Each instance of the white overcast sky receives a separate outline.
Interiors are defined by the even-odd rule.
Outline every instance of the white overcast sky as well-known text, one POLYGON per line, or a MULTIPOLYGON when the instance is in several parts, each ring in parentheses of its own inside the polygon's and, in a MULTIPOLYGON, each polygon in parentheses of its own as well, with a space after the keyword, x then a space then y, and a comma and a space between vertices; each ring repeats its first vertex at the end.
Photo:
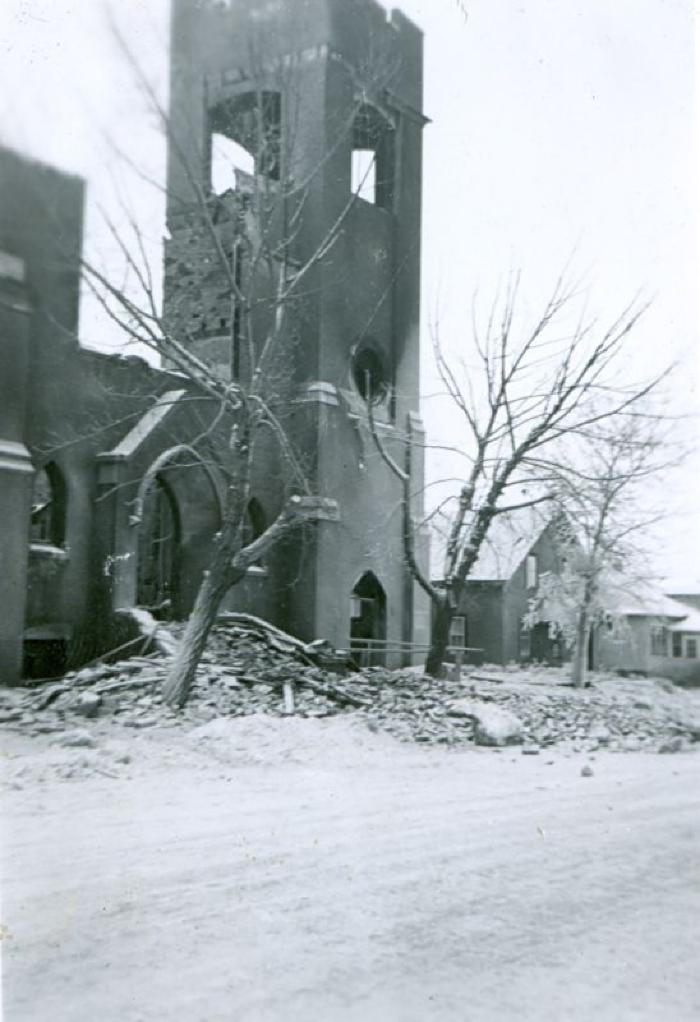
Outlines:
MULTIPOLYGON (((695 18, 693 0, 466 0, 466 19, 457 0, 405 0, 399 6, 425 30, 425 110, 432 122, 425 131, 423 263, 424 318, 439 316, 443 343, 457 347, 475 289, 489 297, 513 269, 523 271, 523 292, 535 306, 570 256, 591 285, 590 303, 603 320, 613 317, 639 290, 655 301, 636 334, 630 369, 657 368, 673 357, 684 366, 678 385, 679 409, 698 410, 700 367, 698 283, 698 123, 695 18)), ((150 189, 137 190, 106 141, 108 137, 156 177, 164 172, 164 145, 107 30, 102 0, 0 0, 0 140, 89 180, 88 245, 102 243, 95 201, 114 207, 114 178, 119 181, 155 246, 163 229, 163 205, 150 189)), ((700 458, 696 454, 671 483, 674 510, 686 512, 671 519, 660 538, 659 563, 680 580, 700 578, 700 458)), ((167 0, 121 0, 113 5, 132 48, 158 88, 165 90, 167 58, 167 0)), ((105 332, 89 309, 82 319, 81 336, 92 347, 105 343, 105 332)), ((424 403, 424 416, 433 437, 450 422, 430 399, 424 403)), ((426 392, 434 386, 426 370, 426 392)))

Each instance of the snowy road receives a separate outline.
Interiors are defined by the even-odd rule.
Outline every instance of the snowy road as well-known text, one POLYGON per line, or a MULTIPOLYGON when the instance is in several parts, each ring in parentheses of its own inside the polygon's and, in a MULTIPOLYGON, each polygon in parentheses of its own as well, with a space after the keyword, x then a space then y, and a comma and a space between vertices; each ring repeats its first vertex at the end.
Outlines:
MULTIPOLYGON (((5 794, 3 816, 4 1015, 6 1022, 143 1022, 186 1019, 190 1022, 457 1022, 519 1019, 541 1022, 683 1022, 700 1018, 700 812, 700 755, 598 754, 592 778, 580 777, 585 757, 523 756, 516 752, 415 750, 372 735, 359 742, 338 720, 319 732, 318 747, 277 749, 274 735, 252 756, 257 738, 240 731, 209 741, 167 732, 111 741, 117 754, 128 748, 133 761, 112 777, 31 780, 5 794)), ((36 744, 16 739, 10 765, 34 764, 36 744)))

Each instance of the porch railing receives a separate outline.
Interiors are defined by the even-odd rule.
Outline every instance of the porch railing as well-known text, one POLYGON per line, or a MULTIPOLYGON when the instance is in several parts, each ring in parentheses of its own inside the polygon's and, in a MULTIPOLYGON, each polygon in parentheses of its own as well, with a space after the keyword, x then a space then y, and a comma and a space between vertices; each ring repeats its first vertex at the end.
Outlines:
MULTIPOLYGON (((385 666, 389 657, 398 657, 405 663, 426 655, 430 647, 428 643, 415 643, 399 640, 359 639, 351 639, 350 646, 351 655, 358 667, 385 666)), ((446 651, 448 661, 455 662, 459 659, 461 663, 478 666, 483 663, 483 648, 449 645, 446 651)))

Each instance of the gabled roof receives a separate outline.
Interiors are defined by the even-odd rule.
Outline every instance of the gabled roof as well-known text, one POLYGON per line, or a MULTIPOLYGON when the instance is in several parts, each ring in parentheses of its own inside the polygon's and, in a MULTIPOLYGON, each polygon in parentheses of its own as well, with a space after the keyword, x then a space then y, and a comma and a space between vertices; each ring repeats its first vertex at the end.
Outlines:
POLYGON ((621 616, 634 617, 650 617, 663 619, 669 630, 680 632, 700 632, 700 611, 671 597, 652 587, 637 584, 637 588, 633 591, 622 586, 612 588, 610 599, 606 601, 610 612, 621 616))
POLYGON ((700 633, 700 611, 694 608, 685 607, 687 614, 684 618, 668 626, 670 631, 677 632, 685 632, 700 633))
POLYGON ((176 405, 187 392, 183 389, 170 390, 160 395, 151 407, 147 409, 135 424, 111 451, 104 453, 99 457, 114 459, 126 459, 131 458, 144 441, 149 437, 171 412, 176 405))
POLYGON ((672 580, 666 579, 664 583, 664 591, 673 598, 677 599, 682 602, 685 597, 697 598, 700 594, 700 582, 685 580, 679 583, 678 580, 672 580))
POLYGON ((651 586, 636 581, 627 587, 624 582, 611 584, 606 597, 606 604, 610 612, 622 616, 648 616, 674 618, 682 618, 689 612, 689 608, 684 606, 651 586))
POLYGON ((509 581, 552 520, 551 514, 548 516, 539 505, 501 514, 492 523, 475 564, 467 581, 509 581))

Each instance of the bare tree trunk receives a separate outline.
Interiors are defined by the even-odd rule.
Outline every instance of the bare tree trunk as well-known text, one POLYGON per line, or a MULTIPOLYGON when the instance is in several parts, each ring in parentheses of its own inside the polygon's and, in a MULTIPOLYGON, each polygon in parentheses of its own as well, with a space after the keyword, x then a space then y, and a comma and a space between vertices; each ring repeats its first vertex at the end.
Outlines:
POLYGON ((452 607, 448 598, 444 597, 439 601, 433 600, 434 614, 431 633, 431 645, 426 659, 425 672, 430 676, 436 678, 441 676, 449 641, 450 627, 453 615, 452 607))
POLYGON ((577 624, 575 649, 572 665, 572 680, 575 687, 585 687, 586 683, 588 647, 590 632, 590 620, 587 606, 583 606, 579 612, 577 624))
POLYGON ((214 550, 210 569, 205 574, 175 657, 175 661, 162 690, 165 702, 172 706, 182 707, 187 701, 199 661, 204 650, 209 633, 216 619, 220 605, 227 591, 245 577, 247 568, 274 547, 283 536, 306 520, 308 516, 300 497, 293 496, 286 507, 263 534, 243 548, 239 548, 237 522, 242 512, 241 504, 235 508, 221 534, 214 550))
POLYGON ((171 706, 182 707, 186 703, 194 680, 196 669, 205 647, 209 633, 216 619, 221 602, 228 589, 246 573, 232 573, 228 558, 222 557, 222 550, 217 550, 212 567, 206 572, 199 589, 195 603, 176 653, 173 665, 163 688, 163 700, 171 706))

